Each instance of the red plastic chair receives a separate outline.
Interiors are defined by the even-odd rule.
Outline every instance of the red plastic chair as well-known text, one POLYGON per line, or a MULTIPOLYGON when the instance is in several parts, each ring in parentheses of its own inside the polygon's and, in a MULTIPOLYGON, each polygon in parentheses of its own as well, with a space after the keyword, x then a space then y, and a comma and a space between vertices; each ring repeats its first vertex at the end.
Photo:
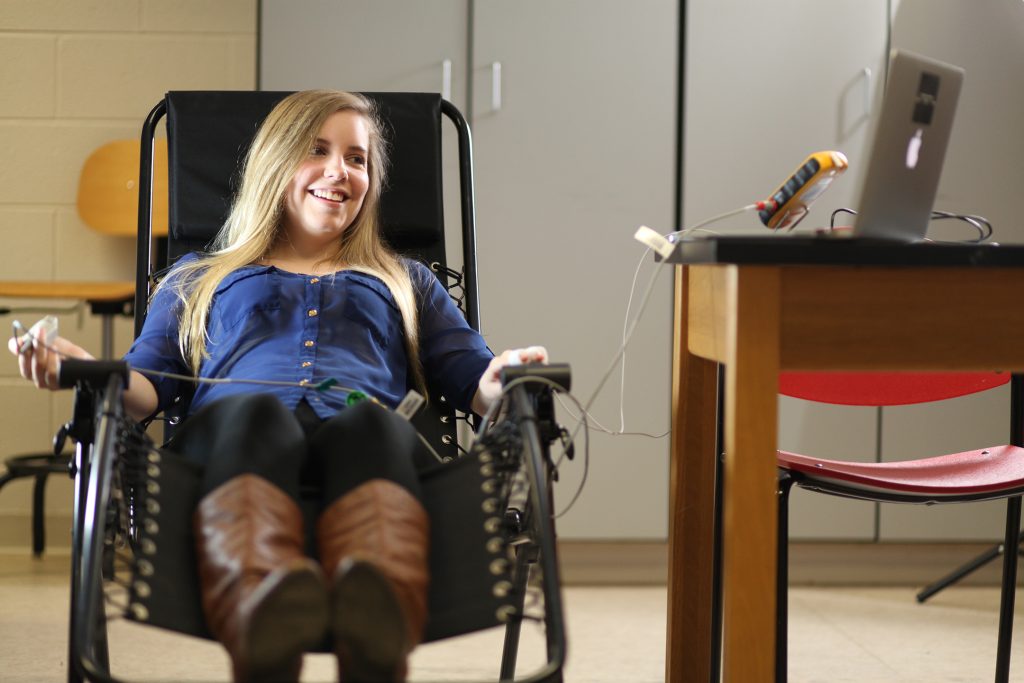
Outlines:
MULTIPOLYGON (((1007 498, 1007 515, 1003 549, 1015 549, 1020 541, 1021 496, 1024 491, 1024 420, 1021 401, 1022 377, 1013 375, 1011 393, 1011 444, 946 455, 898 462, 869 463, 828 460, 779 450, 779 523, 776 682, 787 680, 788 496, 793 485, 821 493, 876 502, 934 504, 1007 498)), ((780 394, 818 402, 865 406, 893 406, 942 400, 987 390, 1011 381, 1008 373, 784 373, 780 378, 780 394)), ((1018 553, 1003 551, 1003 572, 995 681, 1008 682, 1018 553)))

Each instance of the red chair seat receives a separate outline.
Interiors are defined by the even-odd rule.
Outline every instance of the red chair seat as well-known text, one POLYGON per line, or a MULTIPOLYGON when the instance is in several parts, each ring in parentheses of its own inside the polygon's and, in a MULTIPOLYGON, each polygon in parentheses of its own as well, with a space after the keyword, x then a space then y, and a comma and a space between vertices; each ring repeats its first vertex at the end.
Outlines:
POLYGON ((1010 373, 984 372, 786 372, 780 374, 779 393, 796 398, 825 403, 860 406, 886 406, 914 404, 960 397, 1000 386, 1010 381, 1010 373))
POLYGON ((914 460, 877 463, 826 460, 783 451, 778 451, 778 463, 780 467, 799 473, 805 478, 826 484, 832 482, 846 488, 852 488, 868 493, 872 491, 897 493, 913 497, 951 499, 957 498, 974 499, 989 494, 996 496, 1017 489, 1024 489, 1024 448, 1004 445, 989 448, 914 460))
MULTIPOLYGON (((1018 553, 1002 549, 1016 549, 1024 540, 1020 532, 1021 498, 1024 493, 1024 448, 1002 445, 988 448, 926 458, 879 463, 828 460, 777 450, 779 510, 777 600, 776 681, 783 682, 787 679, 788 559, 789 523, 788 498, 793 485, 817 492, 878 503, 934 504, 1001 499, 1007 499, 1004 541, 968 564, 970 572, 1001 553, 1003 562, 995 681, 1008 682, 1018 553)), ((1009 373, 983 372, 954 373, 934 372, 789 372, 779 374, 780 394, 810 401, 847 405, 885 407, 949 399, 997 387, 1011 381, 1009 373)), ((1010 397, 1010 416, 1021 415, 1024 385, 1020 375, 1013 375, 1010 397)), ((1011 419, 1012 442, 1024 444, 1019 423, 1011 419)), ((948 585, 963 575, 959 569, 939 584, 948 585)))

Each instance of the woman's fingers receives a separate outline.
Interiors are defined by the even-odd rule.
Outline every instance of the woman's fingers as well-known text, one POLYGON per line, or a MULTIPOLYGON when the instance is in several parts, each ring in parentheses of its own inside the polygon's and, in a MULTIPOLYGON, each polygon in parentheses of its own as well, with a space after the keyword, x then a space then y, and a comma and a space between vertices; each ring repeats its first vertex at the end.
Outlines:
POLYGON ((542 346, 531 346, 523 348, 507 350, 492 358, 487 368, 481 377, 478 386, 478 391, 474 399, 474 411, 483 414, 490 405, 502 395, 502 388, 500 380, 502 367, 534 363, 547 363, 548 355, 546 348, 542 346))
MULTIPOLYGON (((31 369, 32 361, 32 355, 31 344, 29 344, 28 349, 21 352, 14 350, 18 357, 19 371, 22 377, 29 380, 32 379, 31 369)), ((17 342, 15 342, 15 349, 18 348, 17 342)))
POLYGON ((38 388, 54 388, 55 384, 53 380, 56 373, 56 356, 47 347, 45 336, 42 331, 37 331, 35 338, 36 342, 33 346, 32 379, 38 388))
POLYGON ((542 346, 536 345, 506 352, 508 365, 515 365, 533 363, 543 363, 548 361, 548 354, 546 348, 542 346))
POLYGON ((72 342, 56 335, 55 330, 35 329, 28 338, 12 337, 8 342, 8 349, 18 357, 19 371, 22 377, 32 382, 39 388, 54 390, 59 389, 59 371, 61 358, 66 357, 88 360, 93 360, 92 355, 72 342))

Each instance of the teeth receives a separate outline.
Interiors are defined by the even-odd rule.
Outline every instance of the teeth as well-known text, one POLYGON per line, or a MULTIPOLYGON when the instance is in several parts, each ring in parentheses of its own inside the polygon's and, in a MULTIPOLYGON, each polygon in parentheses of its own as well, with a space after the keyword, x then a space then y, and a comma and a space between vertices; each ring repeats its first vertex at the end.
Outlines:
POLYGON ((326 190, 316 189, 311 192, 315 197, 326 199, 333 201, 342 201, 344 196, 342 193, 334 191, 326 190))

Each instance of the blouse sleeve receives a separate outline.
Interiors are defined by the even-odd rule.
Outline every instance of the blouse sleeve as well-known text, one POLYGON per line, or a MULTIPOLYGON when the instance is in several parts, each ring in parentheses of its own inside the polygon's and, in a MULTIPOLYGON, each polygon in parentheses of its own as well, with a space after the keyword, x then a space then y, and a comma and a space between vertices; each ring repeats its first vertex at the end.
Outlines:
POLYGON ((480 378, 494 355, 480 334, 469 326, 463 314, 431 271, 419 262, 410 261, 410 272, 419 302, 420 349, 422 363, 429 384, 441 393, 459 410, 469 412, 480 378))
POLYGON ((145 371, 154 371, 188 375, 192 374, 178 347, 178 331, 181 302, 169 281, 176 275, 172 270, 149 304, 147 315, 142 331, 124 357, 132 369, 140 372, 153 384, 158 396, 157 413, 169 408, 181 389, 181 380, 151 375, 145 371))

